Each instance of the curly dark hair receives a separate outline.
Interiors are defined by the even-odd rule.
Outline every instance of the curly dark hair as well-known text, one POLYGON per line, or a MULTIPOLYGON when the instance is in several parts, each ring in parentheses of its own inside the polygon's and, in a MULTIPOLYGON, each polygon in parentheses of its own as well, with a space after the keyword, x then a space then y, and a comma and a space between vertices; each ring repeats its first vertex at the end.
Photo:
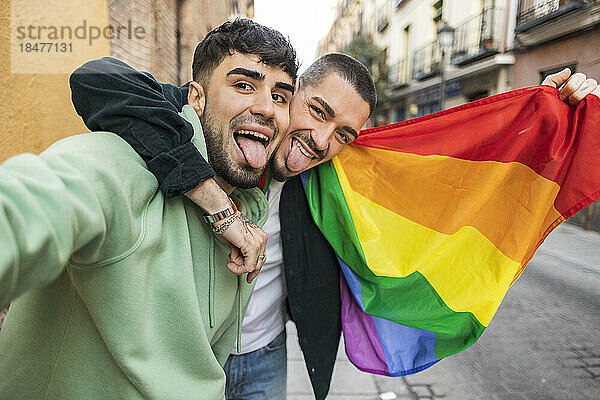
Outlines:
POLYGON ((193 79, 205 85, 212 75, 212 71, 220 64, 226 55, 231 55, 233 51, 257 55, 265 65, 279 67, 291 77, 295 86, 299 65, 295 51, 288 40, 279 32, 248 19, 238 19, 226 22, 209 32, 196 47, 192 65, 193 79))

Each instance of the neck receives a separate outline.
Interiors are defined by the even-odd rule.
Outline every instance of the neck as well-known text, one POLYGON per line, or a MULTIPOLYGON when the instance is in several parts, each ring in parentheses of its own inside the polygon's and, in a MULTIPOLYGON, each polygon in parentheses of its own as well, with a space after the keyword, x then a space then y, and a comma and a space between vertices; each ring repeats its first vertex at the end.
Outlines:
POLYGON ((234 191, 235 187, 232 186, 225 182, 220 176, 216 175, 215 174, 214 179, 224 192, 226 192, 228 196, 229 195, 234 191))

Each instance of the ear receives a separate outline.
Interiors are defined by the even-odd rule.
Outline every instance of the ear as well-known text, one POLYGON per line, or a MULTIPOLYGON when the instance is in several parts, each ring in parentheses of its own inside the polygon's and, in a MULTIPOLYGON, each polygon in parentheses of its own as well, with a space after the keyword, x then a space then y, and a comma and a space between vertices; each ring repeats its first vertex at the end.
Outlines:
POLYGON ((195 81, 191 81, 189 86, 188 99, 188 104, 194 108, 199 117, 203 114, 206 102, 206 98, 205 93, 203 86, 199 83, 195 81))

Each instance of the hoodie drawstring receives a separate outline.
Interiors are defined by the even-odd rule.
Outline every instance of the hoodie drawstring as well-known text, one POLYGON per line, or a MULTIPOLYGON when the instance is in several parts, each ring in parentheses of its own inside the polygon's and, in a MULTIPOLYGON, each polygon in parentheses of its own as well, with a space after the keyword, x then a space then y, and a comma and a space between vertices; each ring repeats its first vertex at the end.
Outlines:
POLYGON ((236 294, 237 300, 237 332, 236 336, 237 348, 237 353, 241 353, 242 350, 241 345, 241 335, 243 315, 242 316, 241 297, 241 284, 242 275, 237 276, 238 281, 237 290, 237 296, 236 294))
POLYGON ((216 247, 214 245, 214 237, 212 237, 213 243, 212 259, 209 263, 209 288, 208 299, 209 305, 208 303, 209 309, 209 324, 210 328, 214 328, 215 324, 214 310, 215 274, 215 269, 214 264, 216 247))

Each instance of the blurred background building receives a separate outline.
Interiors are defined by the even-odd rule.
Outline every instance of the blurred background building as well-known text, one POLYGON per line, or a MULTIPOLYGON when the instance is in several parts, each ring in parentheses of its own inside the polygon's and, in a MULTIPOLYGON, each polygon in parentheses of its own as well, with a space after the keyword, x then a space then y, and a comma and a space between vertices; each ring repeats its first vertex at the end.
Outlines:
POLYGON ((374 59, 385 64, 371 67, 379 80, 388 80, 384 92, 379 93, 387 102, 380 104, 378 123, 389 123, 423 115, 515 88, 538 84, 547 75, 567 66, 593 77, 600 76, 600 58, 594 45, 600 33, 599 0, 341 0, 337 7, 335 20, 328 34, 319 42, 318 56, 336 50, 358 56, 362 61, 374 59), (444 25, 452 31, 453 39, 448 48, 442 49, 437 34, 444 25), (445 91, 442 102, 442 73, 445 80, 445 91))
MULTIPOLYGON (((379 103, 369 125, 383 125, 424 115, 516 88, 537 85, 548 75, 569 67, 574 72, 581 72, 592 78, 600 79, 600 52, 596 49, 600 38, 600 0, 340 0, 337 6, 335 20, 328 33, 319 43, 318 55, 335 51, 348 53, 358 58, 370 68, 376 80, 379 103), (449 43, 442 47, 444 34, 450 37, 449 43)), ((590 229, 600 230, 600 207, 592 205, 569 220, 590 229)))

